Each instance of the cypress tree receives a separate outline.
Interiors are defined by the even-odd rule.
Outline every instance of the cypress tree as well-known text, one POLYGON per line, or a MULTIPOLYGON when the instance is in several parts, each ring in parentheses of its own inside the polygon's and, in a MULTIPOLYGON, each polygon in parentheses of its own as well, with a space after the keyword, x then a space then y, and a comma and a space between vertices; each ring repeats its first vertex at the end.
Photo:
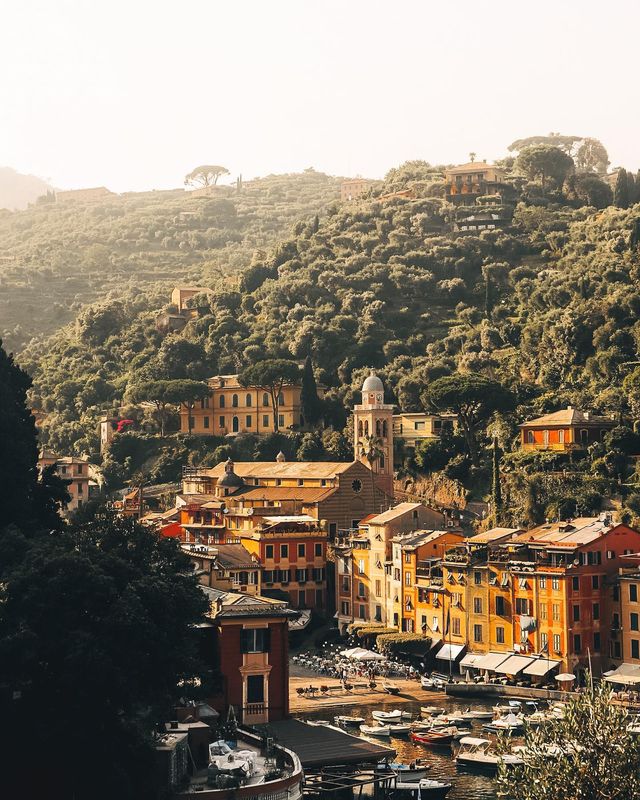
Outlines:
POLYGON ((627 190, 628 208, 636 202, 637 202, 636 193, 637 192, 636 183, 634 176, 632 172, 627 172, 626 176, 627 182, 627 190))
POLYGON ((627 176, 627 171, 622 167, 618 172, 614 192, 614 204, 620 208, 628 208, 629 204, 629 184, 627 176))
POLYGON ((307 356, 305 361, 302 378, 301 393, 301 407, 305 422, 307 424, 315 425, 320 419, 322 415, 322 405, 317 393, 317 387, 315 379, 311 357, 307 356))
POLYGON ((495 435, 493 438, 492 461, 492 475, 493 479, 492 490, 492 496, 494 524, 498 524, 500 520, 502 508, 502 499, 500 479, 500 450, 498 444, 498 440, 495 435))

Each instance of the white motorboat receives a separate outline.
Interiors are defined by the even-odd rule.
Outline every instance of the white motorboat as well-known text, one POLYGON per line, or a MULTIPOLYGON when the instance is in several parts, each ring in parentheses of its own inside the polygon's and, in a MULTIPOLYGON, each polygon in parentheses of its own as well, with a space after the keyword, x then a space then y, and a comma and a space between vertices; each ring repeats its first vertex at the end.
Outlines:
POLYGON ((331 726, 331 721, 323 719, 313 720, 309 719, 305 720, 306 724, 317 727, 320 726, 331 726))
POLYGON ((436 716, 444 714, 444 708, 431 705, 432 706, 425 706, 420 708, 420 711, 423 716, 436 716))
POLYGON ((427 773, 431 768, 431 765, 424 763, 422 759, 417 759, 409 764, 397 762, 391 762, 387 764, 384 762, 378 763, 378 770, 391 772, 398 776, 398 780, 404 782, 415 782, 426 777, 427 773))
POLYGON ((524 717, 520 714, 508 713, 508 714, 483 725, 484 729, 494 732, 513 732, 522 730, 524 727, 524 717))
POLYGON ((372 717, 377 721, 383 722, 400 721, 402 717, 402 710, 397 709, 390 711, 376 711, 372 712, 372 717))
POLYGON ((462 713, 463 718, 471 720, 491 720, 495 717, 493 711, 467 708, 463 714, 462 713))
POLYGON ((336 716, 334 719, 336 724, 343 726, 358 726, 365 723, 365 718, 361 717, 353 716, 348 716, 336 716))
POLYGON ((421 676, 420 682, 421 684, 421 688, 427 690, 440 690, 446 685, 445 682, 438 678, 432 678, 428 676, 421 676))
POLYGON ((512 753, 498 754, 490 750, 491 742, 486 739, 474 737, 464 737, 459 740, 460 749, 454 758, 457 765, 470 768, 495 772, 501 764, 508 766, 522 766, 524 762, 521 756, 512 753))
POLYGON ((418 781, 410 781, 396 780, 395 790, 403 796, 415 797, 419 800, 443 800, 451 789, 453 785, 449 782, 424 778, 418 781))
POLYGON ((390 723, 388 726, 391 735, 396 736, 409 734, 411 732, 411 728, 410 724, 397 724, 390 723))
POLYGON ((382 725, 372 726, 364 724, 359 726, 360 732, 367 736, 384 737, 389 737, 391 734, 390 729, 388 725, 382 725))

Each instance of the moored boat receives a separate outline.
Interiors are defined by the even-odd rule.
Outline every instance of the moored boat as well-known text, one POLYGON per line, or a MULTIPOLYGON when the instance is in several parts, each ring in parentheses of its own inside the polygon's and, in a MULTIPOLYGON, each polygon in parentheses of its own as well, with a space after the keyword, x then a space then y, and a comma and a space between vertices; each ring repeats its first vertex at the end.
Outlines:
POLYGON ((484 729, 497 733, 502 732, 516 732, 521 731, 524 727, 524 719, 523 715, 510 713, 483 725, 484 729))
POLYGON ((358 726, 365 723, 365 718, 356 716, 336 716, 334 719, 335 723, 342 726, 358 726))
POLYGON ((390 711, 376 711, 372 712, 372 716, 375 720, 383 722, 400 721, 402 717, 402 710, 397 709, 390 711))
POLYGON ((388 737, 391 735, 390 730, 388 725, 382 725, 372 726, 363 724, 359 726, 359 730, 365 735, 369 736, 382 737, 388 737))
POLYGON ((396 781, 395 790, 403 796, 415 797, 419 800, 443 800, 451 789, 453 785, 449 782, 424 778, 418 781, 408 781, 400 780, 396 781))
POLYGON ((389 694, 394 695, 398 695, 400 691, 400 687, 395 684, 395 683, 384 681, 382 685, 383 686, 383 690, 389 694))
POLYGON ((454 758, 455 762, 459 766, 490 772, 496 772, 501 763, 507 766, 523 765, 524 760, 516 754, 510 753, 498 754, 490 750, 491 742, 486 739, 466 736, 459 740, 460 748, 454 758))
POLYGON ((415 782, 426 777, 427 773, 431 768, 431 764, 423 763, 422 759, 417 759, 409 764, 405 764, 400 762, 391 762, 387 764, 384 762, 378 763, 378 770, 383 771, 388 771, 397 775, 399 780, 403 782, 415 782))
POLYGON ((413 742, 429 746, 449 745, 453 742, 456 729, 446 728, 439 730, 432 730, 424 732, 411 732, 410 738, 413 742))
POLYGON ((427 706, 420 707, 420 711, 423 716, 436 716, 444 714, 444 708, 431 705, 427 706))
POLYGON ((408 724, 397 724, 389 723, 388 726, 391 735, 396 736, 409 734, 411 731, 411 726, 408 724))

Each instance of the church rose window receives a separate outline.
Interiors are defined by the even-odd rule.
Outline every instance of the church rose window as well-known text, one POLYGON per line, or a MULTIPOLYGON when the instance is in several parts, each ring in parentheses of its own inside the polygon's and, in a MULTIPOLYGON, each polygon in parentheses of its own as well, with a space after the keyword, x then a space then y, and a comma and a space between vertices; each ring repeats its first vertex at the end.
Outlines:
POLYGON ((352 488, 354 492, 358 493, 361 491, 362 487, 362 483, 359 479, 355 479, 352 483, 352 488))

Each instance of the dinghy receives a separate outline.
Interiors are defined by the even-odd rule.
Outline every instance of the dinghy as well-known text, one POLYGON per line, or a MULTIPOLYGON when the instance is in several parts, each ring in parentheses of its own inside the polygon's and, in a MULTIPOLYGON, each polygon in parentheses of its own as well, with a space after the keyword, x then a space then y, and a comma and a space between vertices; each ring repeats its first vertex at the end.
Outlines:
POLYGON ((402 717, 402 710, 397 709, 390 711, 376 711, 372 712, 372 716, 376 721, 387 722, 396 721, 400 721, 402 717))
POLYGON ((363 724, 359 726, 360 732, 367 736, 384 737, 388 737, 391 735, 390 730, 388 725, 384 725, 372 726, 363 724))
POLYGON ((424 778, 416 782, 396 780, 395 790, 403 796, 411 797, 417 800, 443 800, 451 789, 453 785, 449 782, 424 778))

